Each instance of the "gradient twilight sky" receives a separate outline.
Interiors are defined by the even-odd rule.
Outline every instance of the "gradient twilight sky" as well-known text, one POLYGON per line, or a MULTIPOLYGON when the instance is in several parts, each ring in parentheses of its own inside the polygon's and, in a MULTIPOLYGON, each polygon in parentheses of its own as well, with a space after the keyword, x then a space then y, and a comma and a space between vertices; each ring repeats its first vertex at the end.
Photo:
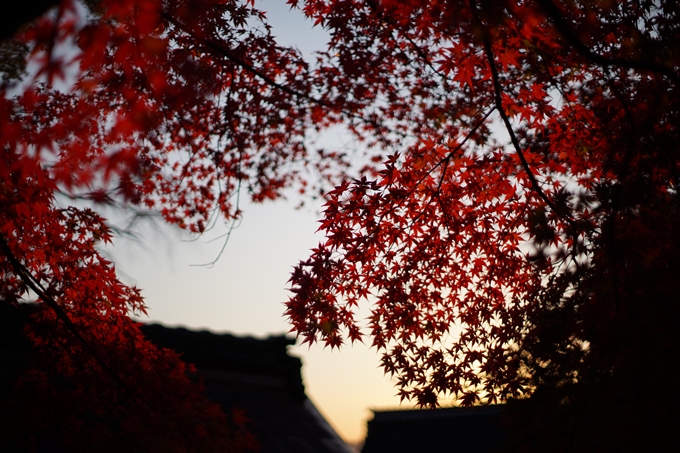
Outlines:
MULTIPOLYGON (((140 226, 140 242, 118 239, 115 246, 106 250, 117 264, 117 271, 122 279, 141 288, 149 309, 149 320, 170 325, 259 337, 288 332, 290 327, 283 316, 287 282, 293 267, 300 260, 308 257, 309 250, 323 239, 315 233, 320 205, 301 210, 294 210, 295 202, 285 200, 261 205, 243 204, 244 220, 234 231, 221 258, 213 267, 191 266, 213 261, 223 244, 218 231, 212 231, 191 242, 169 226, 149 223, 140 226)), ((353 442, 364 438, 367 420, 371 418, 370 408, 398 408, 399 403, 393 383, 378 367, 379 357, 375 351, 363 345, 348 346, 334 351, 315 345, 291 347, 290 353, 303 359, 303 377, 308 395, 331 424, 345 440, 353 442)), ((306 55, 324 47, 328 36, 323 30, 312 26, 299 11, 290 11, 284 0, 258 0, 255 6, 266 11, 279 42, 286 45, 295 45, 306 55)), ((338 132, 331 132, 322 138, 324 145, 346 146, 347 137, 338 132)))

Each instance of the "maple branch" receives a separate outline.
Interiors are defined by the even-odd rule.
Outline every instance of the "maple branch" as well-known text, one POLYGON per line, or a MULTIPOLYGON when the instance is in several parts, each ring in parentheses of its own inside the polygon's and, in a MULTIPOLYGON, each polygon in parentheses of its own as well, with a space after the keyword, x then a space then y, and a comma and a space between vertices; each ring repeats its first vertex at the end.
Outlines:
POLYGON ((454 149, 450 150, 448 154, 430 169, 426 173, 413 187, 406 195, 405 198, 411 195, 422 182, 438 168, 443 165, 443 167, 438 184, 437 189, 431 197, 429 201, 416 217, 410 222, 409 226, 414 225, 417 220, 424 214, 425 210, 441 192, 440 190, 443 183, 446 172, 448 168, 448 163, 455 153, 461 149, 478 129, 484 124, 493 111, 497 109, 497 107, 492 107, 487 112, 473 127, 459 144, 454 149))
MULTIPOLYGON (((428 177, 438 168, 444 164, 444 167, 438 185, 437 189, 430 198, 425 206, 426 209, 432 202, 435 197, 440 193, 440 189, 443 182, 448 163, 455 153, 461 149, 478 129, 482 126, 495 109, 493 106, 473 127, 466 135, 460 143, 454 148, 442 159, 430 168, 413 186, 401 199, 399 203, 393 204, 390 209, 381 214, 376 223, 375 230, 377 230, 384 217, 394 212, 407 198, 411 196, 421 183, 428 177)), ((417 220, 425 213, 423 208, 418 214, 408 225, 402 228, 402 231, 414 225, 417 220)), ((372 231, 369 235, 374 233, 372 231)))
MULTIPOLYGON (((411 45, 416 53, 434 73, 444 80, 447 80, 446 75, 442 74, 432 63, 421 47, 417 45, 414 39, 409 36, 405 31, 403 35, 411 45)), ((379 9, 379 5, 373 0, 366 0, 366 3, 373 11, 376 14, 393 27, 395 27, 394 22, 387 11, 379 9)), ((411 59, 406 55, 404 51, 400 49, 398 52, 410 61, 411 59)), ((399 42, 389 33, 397 44, 399 42)))
POLYGON ((57 318, 63 322, 67 329, 83 346, 92 356, 98 364, 108 374, 125 390, 129 393, 147 404, 151 407, 157 409, 153 404, 125 383, 115 370, 112 369, 98 354, 81 334, 76 326, 65 311, 48 292, 43 286, 19 260, 12 251, 3 235, 0 233, 0 247, 15 271, 24 283, 56 314, 57 318))
MULTIPOLYGON (((278 82, 242 59, 234 55, 220 43, 198 35, 194 30, 182 23, 166 12, 162 11, 160 16, 185 33, 202 43, 211 50, 222 56, 258 77, 267 84, 284 92, 294 97, 304 99, 314 104, 331 109, 336 109, 332 104, 303 92, 298 91, 278 82)), ((379 130, 380 126, 375 120, 368 119, 356 113, 343 109, 339 109, 339 111, 351 118, 357 119, 379 130)), ((397 133, 396 131, 391 131, 397 133)))
POLYGON ((509 118, 503 108, 502 101, 502 88, 499 80, 499 76, 495 62, 488 28, 482 22, 476 5, 470 0, 470 6, 474 22, 483 30, 482 37, 485 55, 486 55, 492 77, 492 81, 494 90, 494 100, 496 109, 499 113, 512 142, 514 148, 527 175, 533 189, 546 204, 548 206, 562 218, 566 220, 570 225, 574 226, 575 221, 568 213, 564 212, 553 203, 542 190, 537 180, 530 167, 522 150, 509 118))
POLYGON ((618 57, 607 57, 597 53, 592 50, 582 42, 576 33, 569 25, 562 12, 552 0, 538 0, 538 2, 544 10, 552 23, 565 40, 577 51, 592 62, 603 67, 618 66, 629 69, 647 71, 664 75, 676 83, 680 83, 680 76, 671 68, 652 59, 653 57, 635 60, 618 57))
MULTIPOLYGON (((420 184, 439 167, 443 165, 445 169, 442 172, 437 190, 432 194, 423 209, 406 225, 401 228, 402 231, 413 226, 424 213, 428 206, 432 203, 434 199, 439 197, 441 185, 443 181, 449 161, 470 139, 477 130, 484 124, 496 107, 491 107, 477 123, 472 128, 458 145, 449 151, 447 155, 426 172, 400 200, 390 205, 389 209, 381 213, 375 222, 375 226, 372 231, 367 231, 365 235, 359 240, 353 243, 351 249, 347 250, 342 257, 343 260, 352 255, 361 247, 368 242, 370 237, 378 231, 385 217, 394 212, 401 206, 408 197, 410 197, 420 184)), ((388 250, 395 246, 394 242, 389 245, 388 250)), ((444 209, 441 210, 447 217, 448 215, 444 209)), ((360 184, 356 180, 355 184, 360 184)))
MULTIPOLYGON (((444 169, 441 175, 437 190, 431 196, 424 208, 406 225, 399 230, 403 231, 413 226, 424 213, 427 207, 440 195, 440 191, 449 161, 467 142, 472 136, 486 121, 491 114, 496 109, 492 106, 465 136, 462 141, 445 156, 423 175, 399 201, 390 205, 389 209, 380 214, 376 221, 373 231, 368 231, 360 241, 354 243, 352 249, 346 252, 344 257, 354 254, 357 249, 367 242, 370 236, 374 234, 379 230, 379 226, 383 221, 386 216, 395 212, 397 208, 401 206, 407 198, 411 196, 421 183, 438 168, 443 165, 444 169)), ((393 242, 388 249, 389 250, 394 246, 393 242)), ((447 215, 443 209, 441 211, 447 215)))
POLYGON ((276 81, 259 70, 250 64, 232 54, 220 44, 212 40, 197 35, 194 30, 177 20, 167 12, 163 11, 160 15, 167 21, 194 38, 200 41, 209 48, 224 57, 255 75, 270 85, 291 95, 297 97, 301 97, 310 101, 316 102, 325 106, 330 106, 322 100, 316 99, 304 93, 298 92, 276 81))
MULTIPOLYGON (((434 165, 421 177, 410 191, 406 194, 404 198, 410 196, 422 182, 434 172, 438 168, 443 165, 448 165, 448 162, 454 155, 458 151, 467 143, 472 136, 486 121, 493 111, 497 109, 497 107, 493 105, 465 136, 461 142, 454 148, 449 151, 446 156, 434 165)), ((438 186, 438 192, 441 187, 444 178, 445 170, 443 170, 438 186)))

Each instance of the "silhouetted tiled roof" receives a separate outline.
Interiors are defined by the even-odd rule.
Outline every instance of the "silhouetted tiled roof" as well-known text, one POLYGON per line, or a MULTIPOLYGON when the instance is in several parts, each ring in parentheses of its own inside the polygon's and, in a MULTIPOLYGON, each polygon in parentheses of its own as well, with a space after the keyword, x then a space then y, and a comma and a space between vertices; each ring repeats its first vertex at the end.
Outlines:
POLYGON ((294 340, 284 336, 280 336, 258 339, 177 328, 169 328, 157 325, 146 325, 141 329, 149 339, 160 346, 173 349, 181 353, 184 360, 195 365, 203 378, 208 398, 221 404, 227 411, 234 407, 244 410, 250 421, 248 427, 260 443, 262 453, 350 453, 349 449, 328 424, 305 395, 300 371, 302 365, 299 358, 288 355, 287 346, 294 344, 294 340))
POLYGON ((368 422, 368 432, 362 453, 373 453, 460 452, 491 453, 499 450, 505 437, 500 425, 501 406, 483 406, 466 408, 449 408, 426 410, 374 411, 374 418, 368 422))
POLYGON ((287 389, 297 398, 305 398, 301 375, 301 362, 299 358, 287 355, 287 346, 295 344, 295 339, 283 336, 274 336, 264 339, 234 336, 229 334, 217 334, 206 331, 195 331, 182 328, 171 328, 154 324, 148 324, 141 327, 143 334, 157 345, 174 350, 182 355, 183 360, 203 369, 217 370, 229 373, 242 373, 266 378, 283 380, 287 389))

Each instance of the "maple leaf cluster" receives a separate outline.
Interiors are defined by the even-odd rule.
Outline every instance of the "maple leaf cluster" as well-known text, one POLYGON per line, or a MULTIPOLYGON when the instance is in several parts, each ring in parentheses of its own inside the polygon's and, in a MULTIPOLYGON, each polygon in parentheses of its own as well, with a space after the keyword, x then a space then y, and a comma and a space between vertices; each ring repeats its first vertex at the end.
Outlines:
MULTIPOLYGON (((326 239, 294 268, 286 311, 294 330, 310 343, 319 340, 333 347, 367 338, 382 354, 382 368, 396 377, 401 396, 431 407, 449 393, 463 404, 493 403, 529 396, 544 408, 577 408, 627 426, 638 426, 613 409, 623 394, 644 413, 660 410, 649 401, 676 401, 673 378, 678 373, 673 328, 679 314, 678 162, 680 11, 675 2, 638 1, 330 0, 288 1, 331 35, 328 46, 311 65, 297 50, 277 45, 263 14, 250 3, 231 0, 115 0, 53 2, 57 7, 3 42, 0 162, 0 277, 3 300, 12 305, 35 296, 39 307, 26 323, 28 335, 44 360, 22 385, 49 393, 56 389, 50 369, 67 381, 60 389, 71 441, 101 436, 102 426, 118 426, 133 438, 160 431, 181 410, 194 415, 179 435, 248 445, 247 435, 228 427, 215 409, 189 389, 186 366, 174 355, 148 345, 127 315, 145 311, 139 291, 122 284, 96 247, 111 240, 111 229, 96 211, 97 205, 118 204, 158 211, 168 222, 199 235, 217 218, 238 219, 240 195, 259 201, 278 198, 291 186, 312 193, 331 183, 320 227, 326 239), (317 151, 308 146, 306 135, 341 123, 362 143, 367 153, 355 180, 346 176, 354 164, 341 152, 317 151), (132 408, 138 406, 157 414, 145 429, 132 408), (63 200, 88 201, 92 208, 75 207, 63 200)), ((640 426, 617 438, 623 445, 645 428, 640 426)), ((589 422, 565 414, 574 431, 589 422)), ((181 451, 184 440, 171 441, 181 451)))
POLYGON ((678 394, 676 383, 678 354, 673 334, 680 313, 678 180, 680 169, 677 150, 680 107, 680 10, 675 2, 441 1, 312 1, 305 2, 304 11, 333 32, 330 45, 336 55, 320 71, 338 71, 341 86, 354 86, 370 79, 382 120, 404 135, 399 148, 387 156, 376 174, 343 183, 329 193, 320 226, 326 239, 293 271, 287 313, 296 331, 308 342, 320 341, 332 347, 365 338, 382 353, 381 367, 396 379, 401 397, 435 407, 443 396, 452 396, 462 405, 497 403, 534 396, 533 437, 554 442, 533 445, 534 451, 606 451, 610 447, 633 451, 651 438, 666 440, 678 394), (346 8, 353 9, 351 21, 340 20, 346 8), (605 419, 616 434, 601 428, 605 419))

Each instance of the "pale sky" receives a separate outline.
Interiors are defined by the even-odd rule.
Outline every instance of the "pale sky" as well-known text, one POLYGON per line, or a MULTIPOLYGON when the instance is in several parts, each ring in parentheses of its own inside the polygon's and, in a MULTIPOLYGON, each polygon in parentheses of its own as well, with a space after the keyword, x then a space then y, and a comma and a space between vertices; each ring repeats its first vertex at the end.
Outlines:
MULTIPOLYGON (((212 262, 222 246, 222 240, 209 241, 219 235, 218 231, 210 232, 192 242, 183 241, 182 236, 169 226, 148 224, 140 230, 143 235, 141 242, 117 239, 115 248, 107 250, 117 264, 118 273, 125 281, 141 287, 149 309, 149 320, 163 324, 259 337, 288 332, 290 327, 283 316, 284 302, 288 299, 287 282, 294 265, 309 256, 309 250, 323 239, 316 234, 319 206, 295 211, 293 201, 279 201, 261 205, 243 204, 244 218, 239 228, 235 229, 221 259, 211 268, 191 265, 212 262)), ((371 418, 370 409, 398 408, 399 402, 393 383, 378 367, 379 355, 363 344, 332 351, 317 344, 311 347, 298 345, 290 349, 291 354, 301 357, 303 362, 303 378, 307 394, 344 440, 355 442, 365 437, 366 421, 371 418)), ((295 45, 306 55, 324 46, 327 35, 322 29, 311 29, 311 22, 305 21, 301 13, 290 11, 283 0, 258 0, 255 5, 268 12, 273 31, 282 44, 295 45)), ((325 146, 336 141, 340 147, 348 139, 333 131, 323 138, 325 146)), ((405 402, 404 408, 412 406, 405 402)))

